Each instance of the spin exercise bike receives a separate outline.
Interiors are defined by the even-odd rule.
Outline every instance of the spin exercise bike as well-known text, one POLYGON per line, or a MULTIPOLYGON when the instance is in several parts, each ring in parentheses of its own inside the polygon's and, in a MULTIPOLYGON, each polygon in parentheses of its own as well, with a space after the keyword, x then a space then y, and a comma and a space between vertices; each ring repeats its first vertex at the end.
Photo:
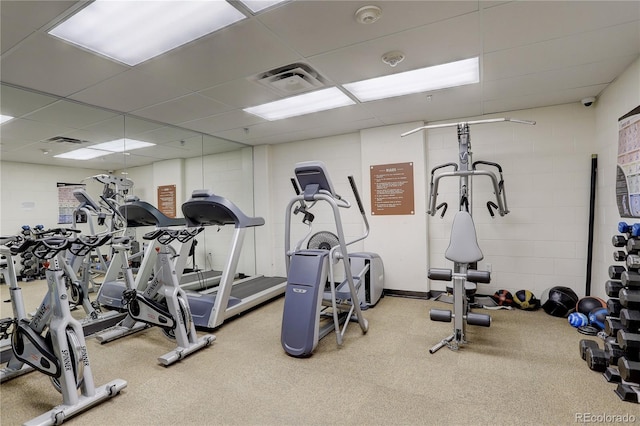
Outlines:
POLYGON ((453 333, 434 346, 428 351, 432 354, 445 346, 454 351, 459 349, 460 345, 468 343, 466 339, 466 324, 487 327, 491 325, 491 316, 471 312, 469 298, 475 294, 477 283, 490 283, 490 272, 476 270, 477 262, 483 259, 483 254, 478 245, 475 227, 472 216, 472 177, 477 176, 489 176, 496 200, 485 203, 490 215, 494 218, 496 210, 501 217, 509 213, 501 165, 486 161, 472 161, 472 155, 469 125, 504 122, 534 125, 536 122, 509 118, 498 118, 458 123, 449 123, 423 126, 402 134, 403 137, 422 130, 449 127, 456 127, 459 147, 458 163, 446 163, 432 168, 431 175, 428 215, 434 216, 440 209, 443 218, 448 206, 446 202, 437 205, 438 187, 440 179, 447 177, 459 177, 459 207, 453 221, 449 245, 444 256, 454 263, 454 269, 429 268, 428 279, 453 282, 452 288, 447 290, 453 293, 453 310, 430 309, 430 319, 434 321, 453 322, 453 333), (495 168, 498 173, 477 168, 484 165, 495 168), (439 171, 447 167, 452 167, 453 171, 439 171))
POLYGON ((364 262, 361 271, 353 273, 351 258, 354 254, 348 253, 347 246, 365 239, 369 233, 369 226, 361 200, 352 175, 348 178, 366 228, 365 234, 352 241, 346 242, 339 208, 351 208, 351 204, 336 193, 323 162, 311 162, 296 163, 295 174, 299 188, 294 180, 294 186, 298 195, 289 202, 286 210, 285 229, 285 251, 287 278, 281 334, 281 344, 286 353, 295 357, 307 357, 312 354, 320 340, 331 332, 335 330, 337 345, 342 346, 344 334, 350 321, 357 321, 363 333, 368 332, 368 322, 364 317, 361 310, 360 289, 367 273, 379 280, 383 279, 382 263, 377 255, 370 256, 371 262, 364 262), (337 244, 313 249, 303 249, 302 246, 312 233, 311 222, 315 219, 311 209, 319 201, 328 203, 332 210, 337 234, 337 244), (291 216, 293 208, 296 203, 295 213, 304 213, 303 223, 309 225, 309 232, 291 249, 291 216), (344 280, 336 285, 334 281, 334 265, 341 261, 344 267, 344 280))
MULTIPOLYGON (((7 340, 10 345, 11 328, 16 322, 27 318, 27 315, 21 289, 18 284, 15 266, 13 256, 18 254, 26 249, 28 245, 24 243, 24 238, 21 234, 13 236, 0 237, 0 254, 5 257, 0 262, 0 270, 9 289, 12 308, 13 317, 0 319, 0 340, 7 340)), ((0 382, 4 382, 27 373, 33 371, 33 367, 21 361, 12 352, 4 367, 0 371, 0 382)))
MULTIPOLYGON (((132 287, 123 292, 123 302, 129 315, 124 321, 130 320, 134 330, 136 322, 160 327, 168 338, 175 340, 179 344, 177 348, 159 357, 158 361, 166 366, 170 365, 199 350, 212 344, 215 339, 215 335, 207 334, 198 338, 185 291, 180 287, 173 258, 173 254, 168 246, 172 241, 176 240, 184 244, 191 240, 205 228, 202 227, 179 229, 160 228, 143 235, 144 239, 157 241, 160 245, 157 249, 157 258, 153 278, 142 292, 132 287)), ((127 281, 131 280, 130 269, 127 273, 127 281)))
POLYGON ((116 379, 102 386, 95 387, 81 323, 71 316, 68 298, 65 286, 64 273, 59 264, 64 261, 64 251, 74 244, 76 250, 90 250, 104 243, 110 236, 99 237, 73 235, 78 231, 66 229, 55 229, 41 232, 34 238, 26 238, 9 243, 12 254, 17 254, 31 247, 35 256, 44 261, 48 291, 40 306, 31 319, 15 318, 11 335, 13 353, 15 357, 14 365, 24 363, 50 377, 54 387, 63 395, 63 403, 43 414, 25 423, 25 425, 47 425, 60 424, 66 419, 117 395, 128 384, 124 380, 116 379))

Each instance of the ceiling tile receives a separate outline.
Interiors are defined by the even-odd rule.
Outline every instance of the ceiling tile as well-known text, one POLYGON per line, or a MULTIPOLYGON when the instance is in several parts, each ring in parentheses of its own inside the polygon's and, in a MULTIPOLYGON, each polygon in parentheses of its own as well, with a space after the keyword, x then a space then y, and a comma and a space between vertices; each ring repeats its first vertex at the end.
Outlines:
POLYGON ((123 112, 129 112, 153 105, 191 93, 188 89, 180 87, 155 75, 146 73, 135 69, 131 69, 74 94, 70 98, 90 104, 123 112), (131 88, 137 89, 133 92, 131 88))
POLYGON ((88 52, 44 34, 37 34, 24 42, 20 49, 2 56, 1 81, 65 97, 124 71, 129 68, 88 52))
POLYGON ((176 124, 186 120, 196 119, 225 112, 232 109, 229 105, 225 105, 210 98, 197 94, 191 94, 185 96, 145 108, 133 111, 135 115, 154 120, 171 124, 176 124))

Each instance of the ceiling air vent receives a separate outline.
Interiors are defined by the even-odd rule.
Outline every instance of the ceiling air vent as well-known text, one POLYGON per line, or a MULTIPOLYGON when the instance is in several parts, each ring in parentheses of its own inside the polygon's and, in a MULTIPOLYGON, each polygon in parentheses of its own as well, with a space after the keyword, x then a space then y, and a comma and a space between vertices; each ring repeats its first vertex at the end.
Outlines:
POLYGON ((79 139, 61 136, 56 136, 51 138, 47 139, 47 142, 52 143, 70 144, 74 145, 78 145, 83 143, 87 143, 89 141, 84 141, 79 139))
POLYGON ((295 94, 310 91, 324 86, 324 79, 314 70, 310 66, 300 63, 296 63, 262 73, 257 76, 257 82, 276 91, 277 93, 289 96, 295 94))

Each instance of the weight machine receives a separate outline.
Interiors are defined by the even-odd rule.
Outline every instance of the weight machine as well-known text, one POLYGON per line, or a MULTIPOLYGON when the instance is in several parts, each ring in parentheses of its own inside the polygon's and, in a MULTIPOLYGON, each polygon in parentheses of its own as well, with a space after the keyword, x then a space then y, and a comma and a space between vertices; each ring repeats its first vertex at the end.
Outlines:
POLYGON ((476 283, 490 283, 490 273, 476 270, 477 262, 483 259, 483 255, 478 245, 475 227, 472 217, 472 180, 474 176, 485 176, 490 179, 495 197, 495 201, 487 201, 486 206, 490 215, 494 218, 496 211, 501 217, 509 213, 501 166, 493 162, 472 160, 471 143, 469 125, 503 122, 512 122, 522 124, 535 125, 534 121, 505 118, 497 118, 457 123, 449 123, 423 126, 404 133, 400 136, 404 137, 422 130, 450 127, 456 127, 459 147, 458 163, 446 163, 432 168, 431 175, 428 215, 434 216, 440 209, 443 218, 448 206, 446 202, 437 205, 438 190, 440 179, 447 177, 459 177, 459 201, 458 210, 453 221, 449 246, 444 254, 447 259, 454 262, 454 269, 429 268, 428 275, 429 279, 454 282, 451 289, 453 296, 453 311, 436 309, 430 309, 430 319, 434 321, 454 322, 453 333, 431 348, 429 352, 433 354, 445 345, 454 350, 458 350, 460 345, 466 343, 466 324, 489 327, 491 323, 491 316, 470 312, 469 297, 475 293, 476 283), (478 168, 478 166, 488 166, 496 169, 496 172, 478 168), (440 171, 449 166, 453 171, 440 171))

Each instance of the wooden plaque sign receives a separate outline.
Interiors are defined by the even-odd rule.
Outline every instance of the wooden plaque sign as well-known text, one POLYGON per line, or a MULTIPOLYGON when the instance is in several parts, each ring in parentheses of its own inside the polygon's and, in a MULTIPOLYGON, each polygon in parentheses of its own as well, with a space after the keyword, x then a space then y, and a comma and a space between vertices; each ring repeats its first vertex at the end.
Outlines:
POLYGON ((157 188, 158 210, 168 217, 172 218, 176 218, 176 185, 166 185, 162 186, 158 186, 157 188))
POLYGON ((414 215, 414 193, 413 170, 413 163, 408 163, 400 163, 370 166, 371 198, 371 215, 414 215))

